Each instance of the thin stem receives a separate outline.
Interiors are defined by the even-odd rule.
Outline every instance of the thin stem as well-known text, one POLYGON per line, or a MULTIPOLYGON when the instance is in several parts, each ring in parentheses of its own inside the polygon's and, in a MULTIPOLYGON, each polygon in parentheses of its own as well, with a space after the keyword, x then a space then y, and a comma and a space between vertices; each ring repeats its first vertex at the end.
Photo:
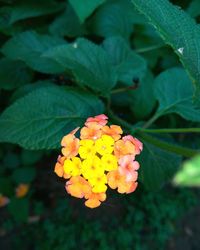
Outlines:
POLYGON ((123 88, 113 89, 111 92, 111 94, 115 94, 128 91, 129 89, 130 91, 130 87, 125 87, 123 88))
POLYGON ((172 128, 166 129, 168 128, 158 129, 151 129, 139 128, 136 130, 142 131, 140 132, 153 133, 200 133, 200 128, 172 128))
POLYGON ((149 127, 152 123, 160 117, 160 114, 159 113, 155 113, 150 119, 150 120, 145 123, 142 128, 144 129, 149 127))
POLYGON ((159 44, 157 45, 153 45, 148 47, 136 49, 135 52, 138 53, 143 53, 147 52, 161 48, 165 46, 165 44, 159 44))
POLYGON ((177 145, 164 141, 163 141, 159 139, 146 134, 138 131, 138 133, 139 137, 147 142, 152 144, 153 145, 157 146, 157 147, 173 153, 187 157, 192 157, 200 152, 199 150, 196 150, 184 147, 177 145))

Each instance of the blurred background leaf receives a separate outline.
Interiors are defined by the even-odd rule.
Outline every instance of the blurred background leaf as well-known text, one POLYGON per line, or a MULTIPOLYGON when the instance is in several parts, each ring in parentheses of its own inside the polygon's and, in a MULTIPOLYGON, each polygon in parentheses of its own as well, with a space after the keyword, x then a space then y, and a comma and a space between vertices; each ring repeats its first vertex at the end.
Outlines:
POLYGON ((175 185, 184 186, 195 187, 199 187, 200 185, 200 157, 199 155, 185 162, 182 167, 176 174, 173 181, 175 185))

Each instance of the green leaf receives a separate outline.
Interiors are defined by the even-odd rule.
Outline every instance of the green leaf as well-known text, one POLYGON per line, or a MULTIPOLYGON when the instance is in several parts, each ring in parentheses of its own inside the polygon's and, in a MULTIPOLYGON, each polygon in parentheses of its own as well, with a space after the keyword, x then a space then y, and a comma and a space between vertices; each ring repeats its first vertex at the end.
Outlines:
POLYGON ((0 60, 0 89, 11 90, 19 87, 31 81, 32 77, 32 73, 30 69, 28 69, 26 65, 23 62, 19 61, 13 61, 7 58, 3 58, 1 59, 0 60))
POLYGON ((106 1, 104 0, 83 0, 85 1, 79 0, 69 0, 70 3, 74 9, 74 10, 79 18, 81 22, 84 22, 86 18, 90 16, 95 9, 104 2, 106 1))
POLYGON ((180 155, 186 157, 192 157, 195 155, 200 153, 200 150, 192 149, 191 148, 179 145, 170 140, 172 142, 168 142, 169 140, 167 141, 154 136, 149 135, 149 134, 144 133, 140 130, 135 133, 139 134, 140 138, 153 145, 169 152, 176 153, 174 154, 180 155))
POLYGON ((45 88, 53 85, 53 82, 49 81, 50 80, 46 80, 42 81, 39 81, 31 83, 29 83, 25 85, 24 85, 16 90, 11 96, 9 100, 10 103, 12 103, 16 101, 18 99, 25 96, 26 95, 35 90, 41 88, 45 88))
POLYGON ((28 0, 30 1, 21 1, 17 3, 15 3, 9 6, 5 6, 1 8, 0 9, 0 28, 4 28, 9 26, 16 22, 17 21, 22 20, 28 18, 40 16, 49 14, 54 13, 58 11, 62 8, 62 5, 50 0, 50 1, 47 2, 43 1, 36 2, 38 1, 28 0))
POLYGON ((137 77, 140 81, 145 75, 147 70, 147 66, 146 62, 142 57, 131 50, 127 44, 127 42, 121 37, 111 37, 109 38, 108 38, 104 41, 103 46, 109 56, 116 71, 117 75, 117 81, 120 82, 124 83, 126 85, 131 86, 134 84, 133 79, 137 77))
POLYGON ((4 111, 0 118, 0 142, 5 142, 16 143, 27 149, 49 149, 58 148, 62 137, 75 128, 82 125, 88 116, 96 115, 102 113, 104 108, 102 102, 94 96, 85 92, 77 92, 71 89, 65 90, 56 86, 50 86, 52 87, 40 88, 35 90, 19 99, 4 111))
POLYGON ((184 186, 200 186, 200 155, 199 155, 185 162, 182 167, 175 176, 173 182, 175 183, 173 184, 184 186))
POLYGON ((44 57, 53 59, 66 69, 71 71, 75 77, 77 82, 81 86, 86 86, 92 89, 97 92, 104 93, 108 93, 110 89, 114 87, 116 83, 116 77, 115 72, 111 64, 108 56, 105 52, 101 47, 94 44, 88 40, 80 38, 73 43, 69 45, 62 45, 50 50, 49 52, 43 54, 44 57))
POLYGON ((150 144, 146 142, 144 142, 144 147, 143 151, 139 157, 138 156, 141 167, 140 165, 139 175, 140 179, 143 183, 147 189, 154 190, 158 189, 166 183, 169 182, 174 173, 176 172, 179 166, 181 161, 181 157, 175 154, 168 152, 150 144))
POLYGON ((99 8, 92 19, 91 20, 90 27, 92 31, 96 34, 100 36, 106 37, 115 36, 121 36, 128 40, 128 39, 133 31, 133 27, 134 21, 132 17, 132 11, 134 11, 134 9, 130 2, 125 0, 116 0, 114 1, 108 1, 99 8))
POLYGON ((64 12, 56 17, 54 21, 50 24, 49 29, 50 33, 54 35, 61 36, 63 36, 74 37, 83 35, 84 31, 84 29, 83 25, 81 25, 79 18, 78 18, 70 4, 68 4, 64 12))
POLYGON ((23 183, 29 183, 33 181, 36 175, 36 173, 35 168, 27 167, 23 167, 25 168, 19 168, 14 171, 12 175, 12 179, 18 184, 23 183))
POLYGON ((154 82, 154 78, 151 72, 149 70, 146 75, 141 80, 139 83, 139 87, 134 90, 131 90, 128 92, 129 96, 129 106, 133 113, 136 118, 141 120, 145 118, 150 115, 154 108, 156 103, 156 99, 154 93, 154 89, 155 85, 154 82))
POLYGON ((191 2, 188 8, 187 7, 187 12, 193 17, 198 17, 200 14, 200 1, 198 0, 195 0, 191 1, 191 2))
POLYGON ((137 9, 147 17, 150 22, 156 29, 165 42, 171 46, 179 57, 184 66, 191 76, 192 80, 196 87, 195 98, 196 103, 200 107, 200 69, 200 63, 199 65, 200 57, 200 28, 191 17, 187 14, 179 7, 175 6, 167 0, 153 0, 149 1, 145 0, 132 0, 132 2, 137 9))
POLYGON ((37 71, 45 73, 59 73, 65 70, 57 63, 48 58, 41 57, 41 54, 50 49, 62 44, 66 44, 66 42, 62 39, 47 35, 40 35, 33 31, 27 31, 22 33, 18 34, 6 42, 2 48, 1 51, 4 55, 11 59, 16 60, 20 60, 24 61, 27 65, 37 71))
POLYGON ((10 201, 9 205, 8 203, 8 209, 11 214, 17 222, 27 222, 28 217, 29 213, 29 203, 28 199, 24 198, 12 198, 10 201))
POLYGON ((191 82, 188 76, 184 70, 180 68, 172 68, 165 71, 160 74, 155 80, 155 95, 159 103, 159 107, 157 112, 159 116, 166 114, 172 113, 176 113, 188 120, 195 121, 200 121, 200 110, 195 109, 192 101, 193 89, 191 82))

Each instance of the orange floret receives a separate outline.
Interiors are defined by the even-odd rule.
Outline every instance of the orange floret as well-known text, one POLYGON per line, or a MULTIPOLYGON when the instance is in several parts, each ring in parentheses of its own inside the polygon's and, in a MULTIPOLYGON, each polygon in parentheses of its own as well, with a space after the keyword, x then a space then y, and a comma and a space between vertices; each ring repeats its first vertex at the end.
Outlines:
POLYGON ((106 125, 108 121, 107 122, 108 117, 106 115, 102 114, 100 115, 98 115, 94 117, 90 117, 86 120, 85 125, 87 126, 92 122, 94 122, 102 126, 105 126, 106 125))
POLYGON ((102 134, 101 127, 103 127, 95 122, 90 122, 87 127, 83 127, 80 132, 80 138, 83 139, 90 139, 95 140, 101 137, 102 134))
POLYGON ((0 195, 0 207, 3 207, 7 205, 10 201, 11 200, 7 197, 1 194, 0 195))
POLYGON ((71 131, 68 135, 64 136, 61 142, 62 147, 63 146, 62 150, 62 154, 67 158, 75 157, 78 153, 79 145, 79 139, 74 136, 76 135, 74 135, 77 131, 79 128, 74 129, 76 130, 71 131))
POLYGON ((64 171, 64 162, 66 158, 66 157, 59 155, 57 161, 56 166, 55 164, 54 172, 60 177, 66 178, 64 179, 70 178, 70 175, 66 174, 64 171))
POLYGON ((115 141, 114 149, 114 153, 115 155, 118 159, 126 155, 135 155, 135 146, 131 143, 133 142, 128 141, 120 140, 116 142, 115 141))
POLYGON ((106 200, 106 194, 104 193, 93 193, 93 192, 84 198, 88 199, 87 200, 86 202, 85 200, 85 205, 90 208, 95 208, 101 205, 101 201, 102 202, 106 200))
POLYGON ((19 184, 15 191, 16 197, 21 198, 25 196, 28 192, 29 188, 29 185, 27 184, 19 184))
POLYGON ((110 188, 115 189, 117 188, 118 192, 121 193, 129 193, 134 192, 137 186, 137 182, 131 181, 126 181, 126 176, 121 175, 119 171, 117 170, 113 170, 115 171, 111 171, 107 174, 108 184, 110 188))
POLYGON ((111 127, 107 126, 102 127, 102 130, 103 134, 109 135, 110 136, 116 141, 120 139, 121 137, 121 135, 123 132, 120 126, 114 125, 109 126, 111 127))
POLYGON ((136 161, 134 161, 134 156, 130 155, 126 155, 119 159, 119 165, 120 163, 119 169, 119 173, 122 175, 126 176, 126 181, 136 181, 138 177, 138 173, 139 172, 135 171, 139 169, 139 163, 136 161))
POLYGON ((128 136, 124 136, 122 139, 126 142, 127 141, 132 142, 135 147, 135 155, 141 154, 139 153, 143 150, 143 146, 142 142, 141 142, 136 138, 132 137, 134 136, 129 135, 128 136))
POLYGON ((78 198, 84 198, 86 196, 88 197, 90 195, 91 191, 91 187, 87 180, 80 176, 74 176, 76 177, 71 177, 69 181, 66 182, 66 187, 65 185, 66 190, 70 195, 75 197, 78 198))

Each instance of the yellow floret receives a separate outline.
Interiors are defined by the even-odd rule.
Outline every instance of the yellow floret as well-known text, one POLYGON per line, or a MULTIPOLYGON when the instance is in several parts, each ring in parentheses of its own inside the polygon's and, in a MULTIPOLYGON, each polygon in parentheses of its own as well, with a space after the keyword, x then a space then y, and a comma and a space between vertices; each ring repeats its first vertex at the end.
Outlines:
POLYGON ((116 170, 118 166, 117 162, 117 158, 113 155, 109 154, 106 154, 102 156, 101 160, 101 164, 104 169, 104 170, 109 171, 116 170))
POLYGON ((92 178, 96 176, 101 175, 104 173, 104 169, 101 166, 101 159, 100 161, 99 157, 95 156, 91 158, 89 158, 83 161, 82 166, 82 173, 85 178, 88 179, 92 178))
POLYGON ((107 189, 107 184, 106 186, 107 181, 107 178, 105 174, 101 174, 103 175, 99 175, 94 177, 90 179, 89 178, 89 182, 92 186, 92 190, 94 193, 98 193, 105 192, 107 189))
POLYGON ((79 154, 82 159, 84 159, 92 157, 95 155, 96 151, 94 147, 94 142, 93 140, 85 139, 86 140, 82 140, 80 141, 79 154))
POLYGON ((96 153, 97 151, 100 155, 111 154, 113 151, 114 143, 114 139, 110 136, 106 135, 103 135, 102 137, 96 140, 95 145, 96 153))
POLYGON ((82 164, 80 158, 76 157, 72 157, 72 159, 71 160, 67 159, 65 160, 64 165, 64 171, 67 175, 68 174, 72 176, 77 176, 81 174, 81 166, 82 164))

